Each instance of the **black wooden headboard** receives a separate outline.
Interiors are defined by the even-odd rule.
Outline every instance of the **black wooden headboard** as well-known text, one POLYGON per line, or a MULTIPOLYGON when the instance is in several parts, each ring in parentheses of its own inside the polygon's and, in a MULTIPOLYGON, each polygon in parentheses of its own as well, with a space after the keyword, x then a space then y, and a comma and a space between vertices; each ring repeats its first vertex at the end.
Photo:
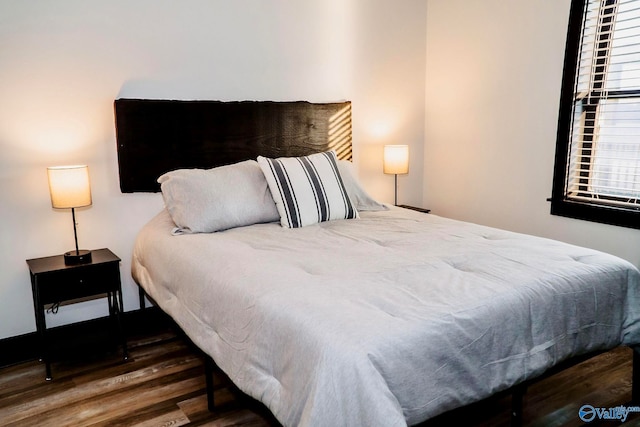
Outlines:
POLYGON ((256 158, 259 154, 268 157, 297 156, 334 149, 341 159, 351 159, 351 103, 268 102, 246 101, 239 102, 118 99, 114 103, 121 192, 159 192, 159 186, 156 181, 162 173, 181 168, 209 168, 256 158))

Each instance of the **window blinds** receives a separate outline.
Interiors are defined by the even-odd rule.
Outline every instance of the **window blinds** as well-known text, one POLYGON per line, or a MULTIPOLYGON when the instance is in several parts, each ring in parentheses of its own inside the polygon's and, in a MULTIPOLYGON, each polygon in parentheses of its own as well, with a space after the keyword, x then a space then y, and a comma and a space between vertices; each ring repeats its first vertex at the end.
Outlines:
POLYGON ((572 200, 592 202, 624 207, 640 208, 640 0, 587 0, 585 7, 580 49, 578 55, 569 145, 569 158, 566 174, 565 198, 572 200))

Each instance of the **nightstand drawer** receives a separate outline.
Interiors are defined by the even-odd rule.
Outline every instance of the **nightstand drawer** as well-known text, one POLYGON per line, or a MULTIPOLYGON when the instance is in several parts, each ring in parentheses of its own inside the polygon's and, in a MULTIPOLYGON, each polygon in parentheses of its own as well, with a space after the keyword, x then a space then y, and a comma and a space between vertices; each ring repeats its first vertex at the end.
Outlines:
POLYGON ((80 269, 74 269, 54 271, 44 274, 40 274, 37 279, 39 295, 41 304, 47 304, 87 297, 118 290, 119 276, 119 267, 117 263, 105 264, 87 267, 80 269))

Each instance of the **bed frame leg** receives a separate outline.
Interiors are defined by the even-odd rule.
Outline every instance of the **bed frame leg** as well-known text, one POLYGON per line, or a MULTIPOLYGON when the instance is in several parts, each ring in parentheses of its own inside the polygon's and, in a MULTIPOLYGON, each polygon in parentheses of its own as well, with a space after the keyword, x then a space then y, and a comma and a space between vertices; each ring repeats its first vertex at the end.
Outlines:
POLYGON ((213 412, 215 408, 214 395, 213 375, 214 367, 214 363, 215 363, 211 357, 205 354, 205 363, 204 361, 205 369, 205 373, 207 400, 207 404, 209 412, 213 412))
POLYGON ((523 408, 523 402, 524 396, 526 392, 527 386, 523 384, 521 384, 514 387, 512 394, 511 421, 510 423, 511 427, 518 427, 522 426, 523 408))
POLYGON ((632 403, 636 404, 640 403, 640 346, 631 347, 633 351, 632 374, 632 403))

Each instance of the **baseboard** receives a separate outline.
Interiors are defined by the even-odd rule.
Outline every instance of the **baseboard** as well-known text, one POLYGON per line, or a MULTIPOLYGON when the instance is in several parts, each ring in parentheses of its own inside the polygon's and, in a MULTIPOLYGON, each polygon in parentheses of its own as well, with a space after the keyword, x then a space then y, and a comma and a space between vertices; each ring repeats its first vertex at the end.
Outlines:
POLYGON ((0 340, 0 367, 4 367, 25 361, 36 359, 38 352, 38 341, 36 332, 26 334, 7 338, 0 340))
MULTIPOLYGON (((87 341, 93 346, 97 342, 105 341, 111 330, 109 316, 47 329, 47 336, 50 344, 55 343, 63 343, 64 347, 69 349, 88 348, 87 341)), ((0 368, 32 360, 39 359, 40 347, 39 338, 37 332, 29 333, 0 340, 0 368)), ((171 325, 172 320, 157 307, 153 307, 142 310, 133 310, 122 314, 122 320, 124 333, 128 337, 141 334, 150 333, 164 327, 171 325)))

